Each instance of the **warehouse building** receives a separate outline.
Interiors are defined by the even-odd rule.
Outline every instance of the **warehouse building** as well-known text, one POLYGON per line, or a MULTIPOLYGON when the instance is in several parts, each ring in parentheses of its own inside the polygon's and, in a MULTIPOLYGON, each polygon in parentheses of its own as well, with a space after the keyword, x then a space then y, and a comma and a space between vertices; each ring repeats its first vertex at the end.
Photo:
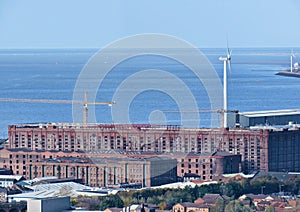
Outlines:
POLYGON ((247 128, 253 126, 281 126, 295 124, 300 124, 300 109, 293 109, 289 110, 276 110, 262 111, 244 112, 228 114, 228 123, 229 127, 236 127, 247 128))
POLYGON ((53 155, 59 156, 90 157, 102 156, 114 152, 120 157, 128 156, 134 158, 139 157, 144 158, 163 155, 171 159, 176 159, 178 163, 177 170, 177 175, 182 176, 186 173, 198 174, 202 180, 212 180, 221 173, 234 172, 239 169, 246 173, 251 173, 255 171, 279 171, 286 170, 296 172, 300 172, 299 161, 300 131, 298 125, 294 124, 282 127, 261 126, 255 127, 226 129, 222 128, 218 129, 187 129, 176 126, 167 126, 140 124, 135 125, 125 124, 91 124, 87 125, 60 123, 49 123, 47 124, 21 124, 9 126, 9 140, 7 148, 10 149, 3 164, 7 168, 11 168, 17 174, 26 175, 28 170, 22 163, 33 162, 38 162, 53 155), (215 157, 219 155, 222 159, 218 161, 215 157), (20 147, 24 154, 20 155, 20 147), (241 157, 241 164, 237 165, 239 160, 241 157), (45 157, 48 153, 50 156, 45 157))
POLYGON ((218 151, 223 151, 235 155, 241 155, 242 165, 242 170, 246 172, 257 170, 266 170, 266 162, 265 153, 268 136, 268 132, 263 130, 235 129, 221 129, 217 128, 211 129, 187 129, 176 126, 145 125, 115 124, 91 124, 87 126, 80 124, 71 124, 61 123, 57 124, 52 123, 48 124, 22 124, 9 126, 9 144, 8 148, 12 149, 19 148, 23 148, 36 151, 57 151, 78 152, 82 151, 86 154, 95 154, 100 151, 111 151, 113 150, 127 152, 148 152, 162 154, 166 153, 171 154, 179 153, 212 154, 218 151))

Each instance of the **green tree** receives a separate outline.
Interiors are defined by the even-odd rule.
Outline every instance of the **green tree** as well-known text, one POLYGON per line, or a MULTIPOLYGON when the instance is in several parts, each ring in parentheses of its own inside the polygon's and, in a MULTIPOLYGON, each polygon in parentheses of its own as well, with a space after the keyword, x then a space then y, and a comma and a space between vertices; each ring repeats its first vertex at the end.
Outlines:
POLYGON ((153 192, 149 189, 145 189, 141 191, 141 195, 144 199, 147 204, 148 198, 153 196, 154 192, 153 192))
POLYGON ((102 200, 101 198, 101 204, 100 202, 99 209, 101 210, 105 210, 106 208, 115 207, 121 208, 124 207, 124 203, 120 197, 118 196, 120 195, 111 195, 106 197, 105 196, 102 200))
POLYGON ((70 199, 70 202, 72 206, 74 206, 78 204, 78 198, 80 197, 76 198, 74 197, 70 199))
POLYGON ((221 199, 217 200, 217 201, 215 205, 211 207, 210 212, 224 212, 225 210, 226 205, 226 201, 222 199, 221 199))
POLYGON ((219 182, 218 184, 214 184, 204 185, 197 187, 195 187, 196 191, 195 190, 196 194, 196 198, 202 197, 207 193, 221 194, 222 192, 221 193, 222 188, 221 190, 221 185, 219 182))
POLYGON ((284 186, 284 191, 291 192, 293 194, 297 195, 299 194, 300 186, 300 178, 299 176, 295 176, 295 177, 290 178, 286 183, 284 186))
POLYGON ((149 198, 148 199, 148 203, 155 204, 156 204, 156 205, 160 203, 160 200, 158 196, 154 196, 149 198))
POLYGON ((247 206, 244 206, 240 201, 236 200, 233 200, 231 201, 227 204, 225 208, 225 212, 252 212, 253 210, 247 206))
POLYGON ((166 202, 162 202, 158 204, 158 206, 160 209, 161 210, 165 210, 167 207, 168 206, 166 202))
POLYGON ((269 175, 265 175, 252 180, 251 180, 249 185, 245 190, 246 193, 252 193, 257 194, 261 193, 262 187, 264 188, 263 190, 264 194, 268 194, 275 193, 279 191, 279 184, 280 186, 281 182, 279 182, 277 178, 269 175))
POLYGON ((225 195, 226 195, 234 199, 238 198, 239 197, 244 193, 244 189, 243 188, 239 183, 234 182, 230 182, 225 185, 225 195))
POLYGON ((269 205, 271 206, 266 207, 265 212, 275 212, 276 211, 274 206, 273 205, 269 205))
POLYGON ((82 207, 86 208, 90 210, 94 210, 98 209, 100 203, 100 199, 97 197, 90 197, 80 196, 82 197, 78 197, 78 202, 76 204, 77 207, 82 207))

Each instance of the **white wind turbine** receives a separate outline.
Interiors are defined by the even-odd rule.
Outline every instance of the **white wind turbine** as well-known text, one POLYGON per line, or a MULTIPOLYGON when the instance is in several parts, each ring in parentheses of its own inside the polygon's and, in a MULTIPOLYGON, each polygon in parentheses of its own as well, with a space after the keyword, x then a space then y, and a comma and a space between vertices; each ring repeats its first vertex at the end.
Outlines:
POLYGON ((231 66, 230 62, 231 58, 231 50, 229 50, 228 45, 227 43, 227 53, 226 57, 219 57, 220 62, 221 61, 223 61, 224 66, 223 71, 223 127, 226 128, 227 126, 227 114, 228 110, 227 105, 227 64, 228 66, 229 71, 231 71, 231 66))
POLYGON ((292 49, 290 57, 290 72, 293 72, 293 57, 295 57, 295 55, 293 51, 293 49, 292 49))

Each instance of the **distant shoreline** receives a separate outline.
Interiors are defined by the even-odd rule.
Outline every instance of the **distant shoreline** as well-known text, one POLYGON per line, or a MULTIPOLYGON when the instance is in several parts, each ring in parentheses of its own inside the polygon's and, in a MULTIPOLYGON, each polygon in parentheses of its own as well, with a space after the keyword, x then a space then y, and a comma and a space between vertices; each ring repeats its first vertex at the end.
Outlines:
POLYGON ((295 77, 300 78, 300 72, 299 71, 295 72, 292 72, 289 70, 285 71, 281 71, 275 74, 277 75, 291 77, 295 77))

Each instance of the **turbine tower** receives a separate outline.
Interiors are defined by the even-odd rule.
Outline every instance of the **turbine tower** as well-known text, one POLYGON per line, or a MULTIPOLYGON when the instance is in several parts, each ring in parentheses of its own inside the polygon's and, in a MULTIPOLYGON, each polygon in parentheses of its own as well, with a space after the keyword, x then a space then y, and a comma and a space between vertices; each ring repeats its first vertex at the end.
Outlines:
POLYGON ((223 128, 226 128, 227 126, 227 114, 228 110, 227 105, 227 64, 228 66, 229 71, 231 71, 231 67, 230 63, 231 57, 231 52, 227 46, 227 53, 226 57, 219 57, 220 62, 221 61, 223 61, 224 66, 223 67, 223 128))
POLYGON ((293 72, 293 57, 295 57, 295 55, 293 50, 292 48, 290 59, 290 72, 293 72))

